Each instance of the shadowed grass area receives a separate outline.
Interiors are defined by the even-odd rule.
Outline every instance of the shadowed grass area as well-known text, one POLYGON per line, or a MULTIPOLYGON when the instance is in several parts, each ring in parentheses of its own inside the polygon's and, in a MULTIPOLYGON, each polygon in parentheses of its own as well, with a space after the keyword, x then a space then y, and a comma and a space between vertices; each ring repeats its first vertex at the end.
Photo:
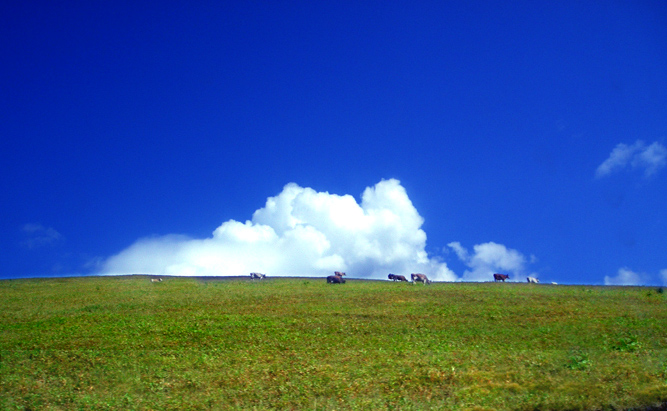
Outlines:
POLYGON ((0 409, 386 409, 611 410, 652 405, 667 401, 667 294, 643 287, 602 287, 480 283, 435 283, 428 286, 380 281, 350 281, 343 285, 327 285, 323 279, 293 279, 201 281, 188 278, 166 278, 160 283, 151 283, 145 276, 0 281, 0 409))

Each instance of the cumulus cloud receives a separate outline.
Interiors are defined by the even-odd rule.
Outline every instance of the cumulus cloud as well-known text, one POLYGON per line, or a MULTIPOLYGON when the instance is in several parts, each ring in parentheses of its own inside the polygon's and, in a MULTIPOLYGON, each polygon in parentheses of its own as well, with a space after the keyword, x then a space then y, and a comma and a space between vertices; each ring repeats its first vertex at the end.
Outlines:
POLYGON ((229 220, 215 229, 210 238, 196 239, 178 235, 144 238, 104 262, 101 271, 106 274, 146 273, 167 275, 212 276, 246 275, 255 271, 277 276, 323 276, 335 271, 346 271, 351 277, 374 278, 385 278, 388 272, 402 273, 421 272, 436 280, 452 281, 457 278, 444 262, 429 257, 425 251, 426 235, 421 228, 423 221, 398 180, 389 179, 367 188, 362 195, 360 205, 352 195, 337 195, 302 187, 294 183, 287 184, 277 196, 268 198, 264 207, 255 211, 251 220, 243 222, 229 220))
POLYGON ((30 223, 22 225, 21 229, 25 239, 21 241, 21 245, 29 249, 53 245, 63 239, 63 236, 56 230, 50 227, 45 227, 38 223, 30 223))
MULTIPOLYGON (((526 271, 526 257, 518 251, 494 242, 489 242, 473 246, 473 252, 472 254, 458 242, 452 242, 447 245, 455 252, 458 257, 469 269, 465 271, 462 277, 462 281, 486 281, 493 280, 493 273, 510 273, 510 279, 519 279, 526 271)), ((531 273, 530 276, 538 277, 538 273, 531 273)), ((536 261, 535 257, 531 255, 531 261, 536 261)))
POLYGON ((613 149, 610 155, 596 170, 596 177, 600 178, 609 175, 614 172, 629 167, 643 169, 646 177, 653 175, 660 169, 667 165, 667 148, 657 141, 648 146, 641 140, 637 140, 633 145, 619 144, 613 149))
POLYGON ((621 268, 615 277, 605 276, 604 279, 604 285, 642 285, 645 281, 645 275, 637 273, 632 271, 627 268, 621 268))

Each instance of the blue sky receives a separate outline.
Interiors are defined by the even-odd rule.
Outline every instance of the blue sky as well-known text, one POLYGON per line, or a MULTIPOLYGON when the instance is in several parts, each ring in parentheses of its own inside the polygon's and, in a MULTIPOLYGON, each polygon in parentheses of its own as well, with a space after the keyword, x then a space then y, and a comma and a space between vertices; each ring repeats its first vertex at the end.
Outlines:
POLYGON ((338 267, 354 277, 379 278, 395 270, 404 275, 420 270, 439 280, 488 280, 492 272, 507 272, 515 282, 534 274, 543 282, 570 284, 667 284, 667 3, 662 1, 462 2, 200 2, 185 7, 177 2, 46 3, 24 2, 0 5, 0 105, 0 278, 142 272, 182 275, 240 275, 263 270, 270 275, 321 275, 338 267))

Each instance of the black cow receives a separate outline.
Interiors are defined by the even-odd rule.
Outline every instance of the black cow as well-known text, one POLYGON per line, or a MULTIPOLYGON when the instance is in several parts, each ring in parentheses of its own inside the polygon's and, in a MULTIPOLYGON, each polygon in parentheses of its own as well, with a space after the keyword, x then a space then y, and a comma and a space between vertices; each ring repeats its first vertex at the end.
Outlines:
POLYGON ((388 279, 393 281, 397 281, 396 280, 397 275, 393 274, 389 273, 391 274, 388 274, 388 279))
POLYGON ((500 281, 505 282, 506 279, 509 279, 509 275, 495 273, 494 275, 493 273, 494 281, 500 281))
POLYGON ((430 283, 431 282, 427 277, 426 275, 418 273, 415 273, 411 274, 411 277, 413 284, 417 282, 421 282, 425 285, 430 283))
POLYGON ((253 272, 254 273, 250 273, 251 280, 257 279, 261 280, 261 279, 265 278, 266 275, 261 273, 257 273, 253 272))

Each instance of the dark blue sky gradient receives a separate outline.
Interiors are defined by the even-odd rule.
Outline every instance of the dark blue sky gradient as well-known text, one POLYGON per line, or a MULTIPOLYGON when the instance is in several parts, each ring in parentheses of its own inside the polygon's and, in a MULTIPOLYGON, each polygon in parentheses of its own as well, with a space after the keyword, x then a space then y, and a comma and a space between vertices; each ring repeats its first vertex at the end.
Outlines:
POLYGON ((628 168, 603 178, 595 178, 596 169, 619 143, 632 144, 638 140, 667 144, 667 3, 662 1, 470 2, 435 2, 200 2, 187 6, 177 2, 73 2, 66 4, 23 2, 0 5, 0 135, 0 277, 67 275, 94 272, 95 262, 113 255, 143 236, 175 233, 204 238, 226 219, 247 220, 288 182, 332 193, 359 196, 365 188, 387 178, 399 179, 424 220, 428 253, 441 256, 457 274, 465 268, 446 247, 454 240, 468 247, 493 240, 537 259, 531 268, 552 282, 600 283, 624 266, 659 282, 659 272, 667 267, 667 169, 646 177, 641 170, 628 168), (55 229, 62 237, 39 245, 27 246, 26 223, 55 229))

